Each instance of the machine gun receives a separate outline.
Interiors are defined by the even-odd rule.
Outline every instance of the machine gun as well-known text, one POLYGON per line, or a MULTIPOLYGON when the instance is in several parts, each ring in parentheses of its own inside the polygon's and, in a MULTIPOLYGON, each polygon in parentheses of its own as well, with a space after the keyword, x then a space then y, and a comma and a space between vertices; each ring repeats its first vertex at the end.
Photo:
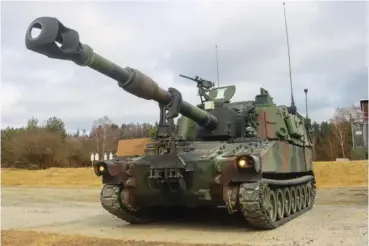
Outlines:
POLYGON ((181 77, 197 82, 197 87, 199 88, 203 88, 210 89, 216 85, 213 82, 206 80, 203 79, 198 76, 194 76, 196 77, 194 78, 180 74, 180 78, 181 77))
POLYGON ((194 78, 180 74, 180 78, 181 77, 197 82, 198 91, 202 105, 204 102, 205 101, 210 101, 211 99, 206 93, 213 87, 216 85, 212 82, 208 80, 203 79, 198 76, 194 76, 196 77, 194 78))

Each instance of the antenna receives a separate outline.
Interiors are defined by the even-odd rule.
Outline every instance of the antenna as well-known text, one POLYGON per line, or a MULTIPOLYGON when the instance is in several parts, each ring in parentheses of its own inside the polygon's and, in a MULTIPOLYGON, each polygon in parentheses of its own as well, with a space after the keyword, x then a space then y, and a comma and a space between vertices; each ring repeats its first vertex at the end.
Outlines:
POLYGON ((307 99, 307 95, 308 89, 306 88, 304 89, 305 95, 305 99, 306 113, 306 118, 308 118, 308 108, 307 99))
POLYGON ((216 58, 217 72, 217 76, 218 88, 219 86, 219 73, 218 58, 218 53, 217 44, 215 47, 216 51, 215 49, 216 53, 216 58))
POLYGON ((293 91, 292 81, 291 66, 290 52, 289 47, 289 41, 288 34, 287 23, 285 7, 285 2, 283 2, 284 11, 285 25, 286 30, 287 46, 288 53, 289 65, 289 72, 290 80, 291 98, 291 109, 293 114, 295 114, 297 109, 296 108, 294 100, 293 91))

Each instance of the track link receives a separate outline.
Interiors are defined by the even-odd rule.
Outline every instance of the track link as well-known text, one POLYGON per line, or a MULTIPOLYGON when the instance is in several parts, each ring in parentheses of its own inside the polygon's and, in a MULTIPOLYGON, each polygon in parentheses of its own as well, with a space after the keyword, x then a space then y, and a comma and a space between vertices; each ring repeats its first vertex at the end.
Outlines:
POLYGON ((117 185, 104 185, 100 193, 100 199, 102 207, 111 214, 129 223, 134 224, 138 224, 147 223, 152 220, 146 216, 145 216, 138 211, 136 212, 129 211, 129 209, 124 207, 124 206, 120 201, 120 197, 121 187, 117 185))
MULTIPOLYGON (((241 212, 244 218, 246 219, 250 226, 256 229, 274 229, 312 209, 315 200, 316 188, 315 183, 315 179, 312 180, 295 185, 273 185, 269 185, 262 181, 263 182, 241 183, 239 191, 239 200, 241 212), (291 212, 287 217, 271 219, 269 212, 265 205, 265 195, 264 191, 269 188, 276 193, 277 189, 288 188, 291 192, 291 189, 299 186, 308 184, 310 182, 311 185, 310 202, 306 207, 299 210, 295 212, 291 212)), ((278 207, 274 208, 278 210, 278 207)))

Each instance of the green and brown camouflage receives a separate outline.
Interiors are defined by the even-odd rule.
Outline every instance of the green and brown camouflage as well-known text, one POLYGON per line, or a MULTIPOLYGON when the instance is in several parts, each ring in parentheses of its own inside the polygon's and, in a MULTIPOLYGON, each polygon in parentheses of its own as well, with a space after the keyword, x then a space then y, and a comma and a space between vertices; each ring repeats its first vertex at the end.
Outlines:
POLYGON ((267 90, 262 88, 254 100, 246 101, 230 102, 236 91, 235 85, 213 88, 214 84, 206 80, 194 78, 198 85, 201 104, 195 106, 183 100, 180 92, 173 88, 166 90, 162 88, 148 76, 133 68, 122 68, 94 52, 90 46, 80 43, 78 33, 66 27, 55 18, 41 17, 32 22, 26 33, 26 48, 56 59, 70 60, 81 66, 87 66, 117 81, 119 86, 131 94, 144 99, 156 101, 160 108, 160 120, 156 142, 147 147, 145 155, 123 159, 115 158, 107 161, 94 163, 94 171, 102 180, 103 186, 100 197, 102 206, 108 211, 118 217, 131 223, 143 223, 161 218, 160 208, 181 207, 225 207, 230 214, 239 214, 253 227, 263 229, 273 229, 311 209, 315 199, 315 180, 312 164, 312 146, 310 120, 302 116, 287 106, 277 106, 267 90), (38 28, 42 31, 36 39, 31 37, 32 28, 38 28), (172 120, 181 114, 176 130, 172 120))

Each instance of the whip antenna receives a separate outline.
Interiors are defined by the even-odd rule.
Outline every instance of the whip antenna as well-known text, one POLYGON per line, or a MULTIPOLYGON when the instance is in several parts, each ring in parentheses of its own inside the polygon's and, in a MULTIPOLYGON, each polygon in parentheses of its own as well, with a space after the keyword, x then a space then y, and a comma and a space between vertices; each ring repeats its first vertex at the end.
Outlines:
POLYGON ((216 56, 216 60, 217 72, 217 76, 218 88, 219 86, 219 73, 218 58, 218 53, 217 44, 215 47, 216 56))
POLYGON ((283 2, 284 13, 285 23, 286 34, 287 42, 288 59, 289 61, 289 73, 290 81, 291 99, 291 104, 290 108, 292 112, 291 113, 295 114, 297 110, 295 104, 293 93, 292 77, 291 68, 291 61, 290 54, 289 43, 288 32, 287 23, 285 7, 285 3, 283 2))

